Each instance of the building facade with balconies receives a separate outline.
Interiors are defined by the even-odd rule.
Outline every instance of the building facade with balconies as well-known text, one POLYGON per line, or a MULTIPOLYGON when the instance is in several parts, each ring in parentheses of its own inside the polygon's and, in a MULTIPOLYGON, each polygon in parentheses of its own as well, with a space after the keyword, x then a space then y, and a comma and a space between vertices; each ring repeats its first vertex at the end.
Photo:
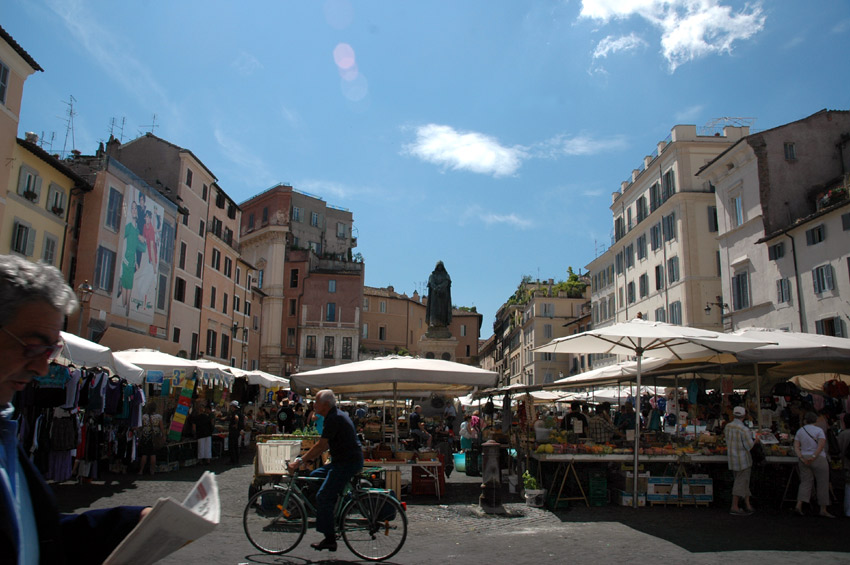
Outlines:
MULTIPOLYGON (((698 169, 748 134, 750 128, 726 126, 721 131, 699 132, 694 125, 676 125, 667 140, 659 142, 656 151, 649 155, 613 195, 611 209, 615 228, 611 246, 587 266, 591 280, 592 321, 595 328, 641 316, 646 319, 717 330, 723 328, 719 309, 706 313, 704 306, 720 294, 721 286, 716 237, 717 229, 717 211, 712 186, 696 177, 698 169)), ((593 359, 595 367, 613 360, 593 359)))
POLYGON ((351 251, 357 241, 352 236, 353 217, 350 211, 326 204, 320 197, 301 192, 286 184, 279 184, 242 203, 241 241, 243 258, 255 266, 258 273, 257 287, 263 292, 260 355, 260 369, 274 374, 286 376, 296 371, 357 360, 360 344, 360 306, 362 301, 363 263, 355 259, 351 251))
POLYGON ((722 295, 710 302, 722 304, 727 328, 766 327, 847 337, 847 325, 850 321, 850 206, 847 171, 850 162, 850 112, 822 110, 803 119, 747 136, 701 169, 698 176, 715 187, 718 218, 719 263, 722 274, 722 295))

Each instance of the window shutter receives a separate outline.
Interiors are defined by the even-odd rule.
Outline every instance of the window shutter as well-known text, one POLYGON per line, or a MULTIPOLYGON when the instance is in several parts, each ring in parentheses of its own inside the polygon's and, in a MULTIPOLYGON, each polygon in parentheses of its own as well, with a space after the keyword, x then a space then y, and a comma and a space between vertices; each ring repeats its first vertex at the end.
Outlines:
POLYGON ((35 179, 34 186, 34 190, 37 196, 37 200, 40 199, 41 193, 42 183, 42 179, 40 176, 36 176, 35 179))
POLYGON ((842 215, 842 227, 844 231, 850 230, 850 213, 846 213, 842 215))
POLYGON ((26 245, 26 252, 25 254, 29 257, 33 256, 36 232, 32 227, 27 230, 26 245))
POLYGON ((825 289, 830 290, 834 289, 833 278, 833 272, 832 265, 827 265, 824 267, 825 279, 825 289))
POLYGON ((807 245, 813 245, 814 243, 814 239, 813 230, 807 230, 806 233, 806 239, 807 245))
POLYGON ((823 321, 821 320, 817 320, 816 323, 816 333, 820 335, 823 335, 824 331, 823 325, 823 321))
POLYGON ((813 288, 815 293, 819 293, 820 291, 819 287, 817 274, 817 270, 816 269, 812 271, 813 288))
POLYGON ((26 169, 22 166, 19 170, 19 177, 17 193, 20 195, 24 195, 27 173, 26 169))
POLYGON ((840 337, 845 337, 846 333, 845 324, 843 319, 839 317, 834 318, 835 336, 840 337))

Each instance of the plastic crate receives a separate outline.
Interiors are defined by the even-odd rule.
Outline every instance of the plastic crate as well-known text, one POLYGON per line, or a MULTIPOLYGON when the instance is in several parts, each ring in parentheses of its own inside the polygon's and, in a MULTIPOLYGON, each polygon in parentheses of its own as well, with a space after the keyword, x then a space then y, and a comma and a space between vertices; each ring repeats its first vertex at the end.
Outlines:
POLYGON ((299 456, 301 449, 301 441, 285 440, 283 441, 273 441, 257 444, 257 474, 264 475, 274 475, 285 474, 287 471, 287 464, 299 456))

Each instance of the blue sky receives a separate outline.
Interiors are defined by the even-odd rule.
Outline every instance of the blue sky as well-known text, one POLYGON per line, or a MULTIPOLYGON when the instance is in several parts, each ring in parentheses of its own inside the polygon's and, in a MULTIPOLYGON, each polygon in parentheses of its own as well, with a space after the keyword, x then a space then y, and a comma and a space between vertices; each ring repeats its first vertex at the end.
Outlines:
POLYGON ((111 120, 124 121, 125 142, 149 130, 156 114, 156 134, 192 151, 216 174, 222 187, 238 202, 283 181, 353 212, 366 267, 366 284, 420 292, 437 260, 443 260, 453 280, 453 300, 458 305, 475 305, 484 316, 481 338, 491 335, 494 315, 523 277, 565 279, 568 265, 580 270, 611 242, 610 196, 677 123, 703 125, 718 117, 755 117, 754 129, 768 129, 824 109, 850 109, 850 3, 845 0, 739 2, 734 0, 624 0, 409 2, 146 1, 142 2, 3 0, 2 26, 46 69, 27 80, 19 130, 54 136, 52 151, 75 148, 89 154, 109 135, 111 120), (74 144, 65 141, 68 96, 75 97, 74 144))

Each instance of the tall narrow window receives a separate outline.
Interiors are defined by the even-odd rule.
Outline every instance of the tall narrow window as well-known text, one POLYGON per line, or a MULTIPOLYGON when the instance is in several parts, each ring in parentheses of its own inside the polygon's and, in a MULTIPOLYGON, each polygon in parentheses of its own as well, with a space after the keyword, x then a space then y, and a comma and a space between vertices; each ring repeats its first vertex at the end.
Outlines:
POLYGON ((733 307, 736 310, 747 309, 750 305, 749 282, 749 275, 748 271, 743 271, 735 274, 732 281, 733 307))

